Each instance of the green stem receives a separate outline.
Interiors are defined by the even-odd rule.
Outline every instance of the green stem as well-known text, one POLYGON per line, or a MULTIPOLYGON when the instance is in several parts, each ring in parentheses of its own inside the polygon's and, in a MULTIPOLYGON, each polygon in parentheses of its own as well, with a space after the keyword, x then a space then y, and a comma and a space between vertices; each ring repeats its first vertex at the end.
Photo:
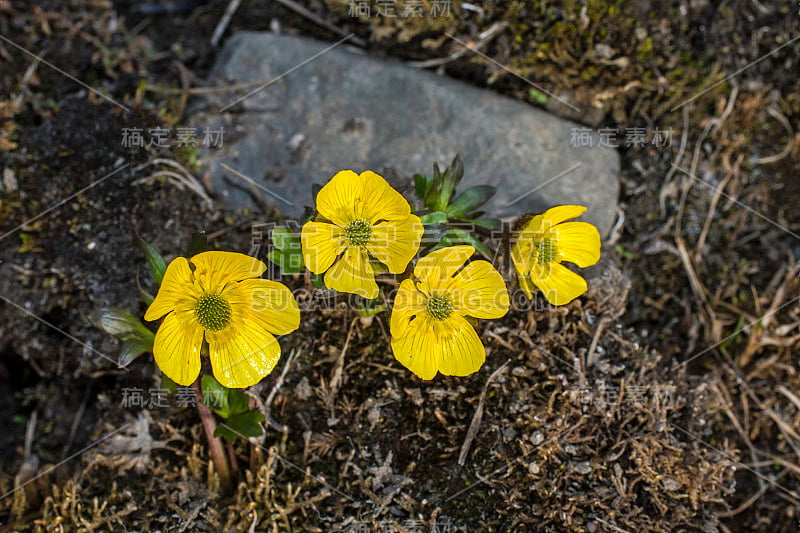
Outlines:
POLYGON ((213 412, 203 403, 203 398, 199 379, 192 385, 195 393, 197 407, 205 432, 209 447, 209 453, 214 465, 215 470, 219 477, 221 490, 224 495, 228 495, 234 493, 234 486, 228 461, 220 438, 213 436, 217 425, 213 412))

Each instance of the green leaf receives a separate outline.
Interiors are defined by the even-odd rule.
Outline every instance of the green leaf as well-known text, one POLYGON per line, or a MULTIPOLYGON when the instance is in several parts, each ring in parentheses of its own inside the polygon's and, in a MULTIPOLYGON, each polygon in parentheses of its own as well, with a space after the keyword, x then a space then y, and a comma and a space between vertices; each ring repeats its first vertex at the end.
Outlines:
POLYGON ((387 309, 387 305, 383 300, 380 294, 377 298, 370 300, 359 297, 356 301, 356 311, 360 316, 365 317, 374 316, 387 309))
POLYGON ((121 340, 120 352, 118 364, 125 367, 142 354, 153 351, 154 335, 139 319, 127 310, 119 308, 104 308, 97 311, 92 317, 92 321, 97 327, 121 340))
POLYGON ((488 229, 493 229, 499 226, 501 220, 493 218, 477 218, 475 219, 470 219, 470 222, 480 227, 488 229))
POLYGON ((166 389, 169 394, 176 393, 178 385, 165 374, 161 373, 161 388, 166 389))
POLYGON ((205 232, 196 232, 192 234, 191 239, 189 245, 187 249, 186 257, 190 258, 202 252, 207 251, 208 247, 208 241, 207 236, 205 232))
POLYGON ((160 285, 162 281, 167 266, 165 261, 158 251, 152 246, 146 242, 134 231, 134 237, 144 252, 152 274, 157 284, 160 285))
POLYGON ((464 229, 454 228, 447 235, 448 240, 454 243, 459 243, 459 242, 471 245, 486 258, 490 260, 492 259, 492 255, 490 251, 483 242, 478 239, 472 234, 464 229))
POLYGON ((260 423, 264 421, 264 416, 261 412, 247 411, 230 417, 225 424, 235 432, 241 436, 248 437, 255 437, 262 434, 262 430, 260 423))
POLYGON ((273 229, 271 237, 275 248, 279 250, 288 250, 301 249, 300 237, 290 229, 283 227, 277 227, 273 229))
POLYGON ((224 418, 229 416, 227 395, 225 394, 226 388, 219 383, 212 375, 204 375, 201 381, 201 388, 203 395, 203 404, 224 418))
POLYGON ((548 100, 548 96, 541 91, 534 88, 529 88, 529 97, 531 101, 538 104, 543 105, 547 104, 548 100))
POLYGON ((447 213, 440 211, 434 211, 421 216, 420 219, 423 225, 448 223, 448 218, 447 213))
POLYGON ((304 268, 305 268, 302 253, 298 252, 293 252, 275 249, 271 251, 267 254, 268 259, 279 266, 283 274, 297 274, 303 272, 304 268))
POLYGON ((442 210, 444 206, 439 207, 438 205, 439 199, 443 185, 443 179, 444 177, 439 167, 437 162, 434 162, 434 170, 433 175, 431 178, 431 187, 428 188, 428 192, 424 199, 425 208, 436 210, 442 210))
POLYGON ((153 351, 153 341, 147 342, 140 339, 132 339, 121 342, 118 364, 123 367, 127 366, 137 358, 144 353, 153 351))
POLYGON ((278 265, 284 274, 297 274, 302 272, 305 267, 302 252, 302 247, 299 235, 290 229, 283 227, 277 227, 273 229, 271 236, 275 249, 270 251, 267 255, 269 259, 278 265))
POLYGON ((476 209, 493 197, 496 192, 496 188, 488 185, 479 185, 467 189, 454 200, 446 209, 447 214, 452 218, 459 218, 463 217, 468 213, 476 209))
POLYGON ((232 443, 236 441, 237 436, 234 432, 224 425, 218 425, 215 429, 213 436, 225 439, 228 443, 232 443))
POLYGON ((153 295, 144 289, 141 285, 139 275, 137 271, 136 276, 136 280, 137 290, 141 299, 142 299, 146 306, 148 306, 152 303, 154 299, 153 295))
POLYGON ((442 183, 435 206, 436 210, 444 210, 449 204, 452 196, 463 177, 463 165, 458 154, 445 171, 442 177, 442 183))
POLYGON ((419 174, 414 175, 415 190, 416 194, 420 199, 424 201, 430 191, 433 184, 433 177, 419 174))
POLYGON ((304 206, 304 210, 302 215, 300 219, 300 223, 303 224, 312 221, 316 214, 315 208, 308 206, 304 206))
POLYGON ((432 224, 426 225, 421 241, 423 245, 439 244, 442 238, 448 233, 450 227, 447 223, 440 224, 432 224))
POLYGON ((217 414, 226 419, 232 416, 247 411, 248 398, 241 389, 232 389, 222 386, 213 376, 207 375, 202 378, 203 403, 217 414))
POLYGON ((318 289, 323 287, 324 285, 324 275, 321 273, 317 274, 311 274, 310 276, 310 280, 313 286, 318 289))

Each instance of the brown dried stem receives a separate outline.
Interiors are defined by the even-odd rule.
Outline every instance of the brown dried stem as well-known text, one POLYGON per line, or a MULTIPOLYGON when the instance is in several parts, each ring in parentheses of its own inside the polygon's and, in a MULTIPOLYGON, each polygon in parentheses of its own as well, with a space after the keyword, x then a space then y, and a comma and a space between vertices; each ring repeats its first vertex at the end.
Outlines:
POLYGON ((205 432, 209 447, 209 453, 214 465, 215 470, 219 476, 221 492, 226 495, 232 494, 234 490, 234 486, 227 457, 220 438, 214 436, 217 423, 212 412, 203 402, 203 398, 200 383, 200 378, 193 383, 192 387, 195 393, 197 407, 205 432))

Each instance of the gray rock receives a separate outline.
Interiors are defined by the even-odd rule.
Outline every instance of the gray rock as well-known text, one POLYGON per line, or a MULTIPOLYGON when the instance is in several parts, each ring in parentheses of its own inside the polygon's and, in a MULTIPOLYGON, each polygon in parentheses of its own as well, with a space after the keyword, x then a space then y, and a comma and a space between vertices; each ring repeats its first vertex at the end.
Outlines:
POLYGON ((261 194, 288 215, 297 216, 305 205, 312 205, 311 183, 324 183, 340 169, 375 170, 410 195, 413 173, 431 173, 434 161, 444 168, 458 152, 462 158, 466 173, 460 189, 477 184, 491 184, 499 189, 488 210, 490 215, 503 218, 544 210, 558 204, 581 204, 589 208, 584 217, 606 234, 613 224, 617 207, 619 158, 614 149, 600 148, 593 132, 593 148, 573 148, 570 141, 578 125, 522 103, 467 84, 393 62, 373 59, 343 44, 297 67, 331 45, 293 36, 249 32, 236 34, 227 43, 211 75, 220 85, 240 84, 237 91, 213 93, 189 121, 202 129, 224 127, 223 146, 203 149, 201 157, 210 167, 213 187, 224 203, 239 205, 252 204, 251 185, 220 166, 221 162, 257 182, 261 194), (281 78, 260 90, 241 84, 281 78))

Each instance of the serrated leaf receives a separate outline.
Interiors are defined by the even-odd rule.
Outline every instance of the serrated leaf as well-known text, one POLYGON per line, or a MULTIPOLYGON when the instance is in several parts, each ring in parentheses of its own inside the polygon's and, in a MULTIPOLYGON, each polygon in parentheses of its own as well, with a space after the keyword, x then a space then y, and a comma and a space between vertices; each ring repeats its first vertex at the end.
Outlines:
POLYGON ((167 266, 165 261, 158 251, 152 246, 146 242, 134 231, 134 237, 142 249, 144 253, 153 276, 158 286, 160 286, 167 266))
POLYGON ((485 203, 494 196, 496 192, 496 188, 488 185, 479 185, 467 189, 456 198, 451 204, 447 206, 446 213, 452 218, 460 218, 473 211, 485 203))

